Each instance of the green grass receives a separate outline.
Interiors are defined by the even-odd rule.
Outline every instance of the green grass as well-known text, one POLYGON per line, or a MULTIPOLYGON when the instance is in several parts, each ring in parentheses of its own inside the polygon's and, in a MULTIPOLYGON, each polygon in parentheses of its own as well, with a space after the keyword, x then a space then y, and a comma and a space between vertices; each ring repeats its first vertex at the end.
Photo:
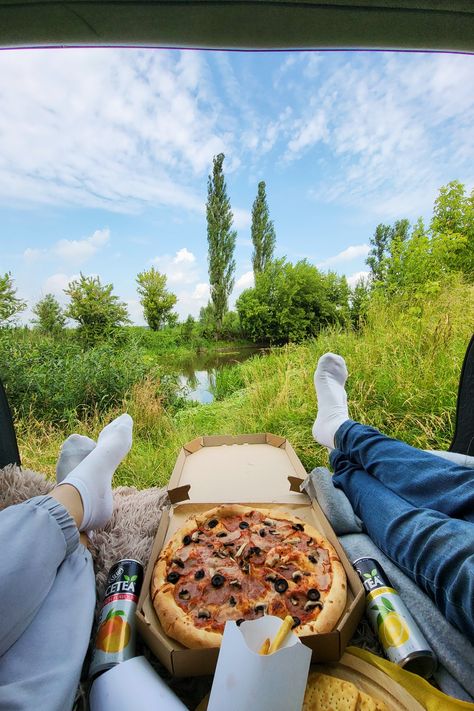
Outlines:
MULTIPOLYGON (((317 407, 313 387, 313 373, 318 357, 328 351, 338 352, 346 358, 350 375, 348 386, 350 413, 354 419, 376 426, 386 433, 422 448, 448 448, 453 432, 457 389, 463 357, 474 328, 474 290, 454 282, 450 288, 416 309, 401 303, 374 305, 365 328, 360 332, 330 329, 313 341, 272 351, 267 356, 256 356, 223 372, 216 385, 218 400, 209 405, 190 405, 183 408, 169 408, 164 401, 158 384, 151 378, 133 386, 121 405, 112 408, 105 414, 97 412, 75 423, 75 431, 95 436, 107 421, 126 408, 135 420, 134 445, 130 454, 116 475, 115 484, 143 487, 166 484, 180 448, 186 442, 200 435, 270 431, 289 439, 307 470, 327 462, 326 451, 314 443, 310 431, 317 407)), ((67 433, 60 428, 49 426, 30 417, 23 417, 18 424, 19 441, 24 465, 52 475, 59 446, 67 433)))

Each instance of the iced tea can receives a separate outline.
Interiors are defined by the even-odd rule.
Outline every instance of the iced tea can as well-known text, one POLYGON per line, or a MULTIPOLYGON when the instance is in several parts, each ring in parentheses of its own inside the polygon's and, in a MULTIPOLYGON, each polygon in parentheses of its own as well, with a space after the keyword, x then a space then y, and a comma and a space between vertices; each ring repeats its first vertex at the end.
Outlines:
POLYGON ((430 677, 436 668, 436 658, 429 645, 397 591, 393 587, 388 577, 381 566, 375 559, 367 558, 359 558, 352 563, 364 586, 366 594, 366 613, 370 623, 390 661, 394 662, 408 671, 415 673, 426 678, 430 677))
POLYGON ((92 653, 92 658, 89 670, 89 678, 94 677, 118 664, 135 656, 135 638, 136 634, 135 613, 144 575, 143 565, 138 561, 129 559, 119 561, 113 565, 109 572, 96 635, 92 653))

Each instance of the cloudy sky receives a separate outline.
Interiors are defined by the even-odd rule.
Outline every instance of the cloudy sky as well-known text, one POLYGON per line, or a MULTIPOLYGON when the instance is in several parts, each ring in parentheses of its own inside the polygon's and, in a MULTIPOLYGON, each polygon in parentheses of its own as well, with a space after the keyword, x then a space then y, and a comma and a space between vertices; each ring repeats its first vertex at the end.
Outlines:
POLYGON ((0 51, 0 272, 11 271, 20 295, 32 305, 48 291, 64 301, 63 288, 79 273, 99 275, 103 283, 111 283, 137 323, 143 323, 134 280, 138 272, 153 265, 168 276, 168 287, 178 295, 179 316, 196 315, 208 299, 207 252, 205 210, 207 178, 215 153, 225 152, 224 166, 237 234, 235 296, 251 283, 250 211, 260 179, 266 181, 271 216, 275 223, 278 255, 293 261, 306 258, 319 267, 346 274, 352 283, 364 270, 369 240, 378 222, 429 215, 439 186, 457 178, 472 188, 474 177, 474 57, 444 54, 349 52, 238 53, 161 50, 57 49, 0 51))

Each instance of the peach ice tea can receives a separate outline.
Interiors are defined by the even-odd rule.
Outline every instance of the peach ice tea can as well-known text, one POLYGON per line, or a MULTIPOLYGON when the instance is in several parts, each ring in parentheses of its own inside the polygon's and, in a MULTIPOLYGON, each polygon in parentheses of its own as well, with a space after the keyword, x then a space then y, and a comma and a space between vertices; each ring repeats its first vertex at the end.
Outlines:
POLYGON ((89 678, 94 677, 118 664, 135 656, 135 612, 143 580, 144 573, 142 564, 138 561, 129 559, 119 561, 113 565, 109 572, 92 654, 92 658, 89 670, 89 678))
POLYGON ((352 563, 364 586, 366 594, 366 613, 373 630, 377 635, 389 660, 411 672, 427 678, 431 676, 436 667, 436 658, 424 636, 398 593, 393 587, 389 579, 378 562, 370 558, 359 558, 352 563))

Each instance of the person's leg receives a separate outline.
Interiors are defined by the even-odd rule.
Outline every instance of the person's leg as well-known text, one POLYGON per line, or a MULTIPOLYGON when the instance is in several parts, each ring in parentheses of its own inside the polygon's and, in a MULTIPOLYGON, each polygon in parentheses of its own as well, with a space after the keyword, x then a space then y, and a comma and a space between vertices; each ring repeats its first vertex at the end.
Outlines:
POLYGON ((343 357, 328 352, 319 359, 314 380, 318 403, 318 413, 313 428, 313 435, 320 444, 330 448, 337 447, 353 462, 379 480, 394 492, 416 506, 431 508, 454 517, 474 522, 474 478, 471 470, 383 435, 373 428, 356 423, 349 419, 345 384, 347 377, 347 370, 343 357))
POLYGON ((351 502, 355 512, 363 521, 368 534, 377 546, 430 596, 446 618, 474 643, 474 523, 452 518, 428 508, 419 508, 412 505, 347 458, 344 453, 336 449, 331 452, 330 460, 334 469, 333 484, 344 491, 351 502))
MULTIPOLYGON (((433 509, 449 516, 474 522, 474 478, 472 469, 462 466, 383 435, 376 429, 347 420, 338 429, 335 435, 336 446, 347 458, 374 477, 395 493, 415 506, 433 509)), ((474 547, 474 540, 470 541, 474 547)))

